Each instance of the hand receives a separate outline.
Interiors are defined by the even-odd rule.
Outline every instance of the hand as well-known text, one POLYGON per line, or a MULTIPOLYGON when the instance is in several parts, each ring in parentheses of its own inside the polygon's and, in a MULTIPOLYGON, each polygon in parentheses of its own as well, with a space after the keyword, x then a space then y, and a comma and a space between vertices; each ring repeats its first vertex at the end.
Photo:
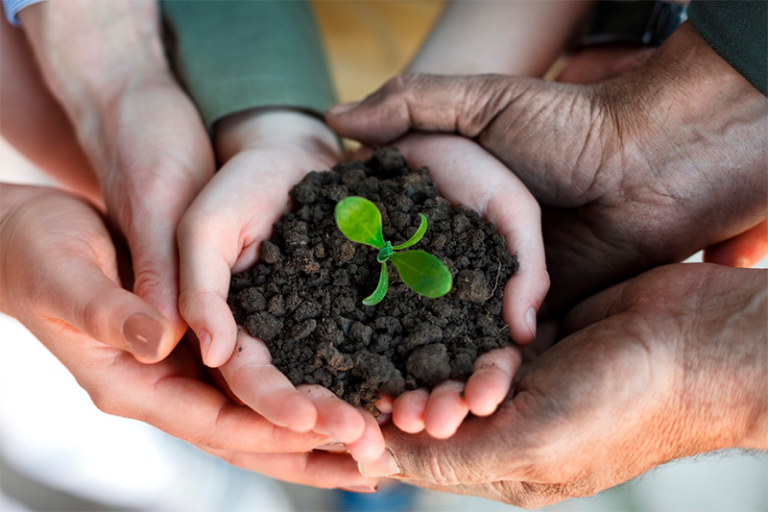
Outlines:
POLYGON ((450 441, 437 442, 425 436, 403 435, 393 428, 385 431, 389 452, 378 461, 359 465, 363 473, 371 477, 393 476, 421 487, 500 500, 533 509, 571 497, 592 495, 673 459, 724 448, 764 449, 768 447, 768 392, 764 384, 768 365, 768 338, 765 327, 765 312, 768 305, 768 270, 731 269, 709 264, 690 264, 661 267, 602 292, 578 305, 566 318, 565 333, 571 333, 526 369, 513 395, 491 418, 470 418, 450 441))
POLYGON ((214 165, 210 142, 196 109, 175 81, 165 60, 161 44, 158 9, 155 2, 93 1, 47 2, 30 6, 20 11, 20 18, 47 84, 70 118, 86 155, 99 178, 109 216, 127 239, 131 254, 135 279, 132 289, 169 319, 173 334, 171 342, 158 348, 153 360, 165 358, 187 328, 178 312, 178 267, 175 233, 182 214, 213 173, 214 165))
POLYGON ((349 456, 308 451, 336 441, 324 435, 310 433, 299 435, 274 425, 246 407, 239 405, 205 382, 205 374, 194 351, 185 340, 162 362, 150 365, 140 363, 154 358, 145 356, 145 341, 163 335, 162 345, 172 337, 167 320, 148 302, 120 287, 116 252, 103 221, 93 208, 65 193, 48 188, 4 185, 0 189, 0 262, 0 310, 18 318, 64 364, 90 396, 98 408, 107 413, 143 421, 235 463, 277 478, 321 487, 376 486, 376 480, 359 476, 355 463, 349 456))
POLYGON ((264 343, 238 328, 226 300, 232 273, 244 271, 256 263, 261 242, 271 236, 272 226, 290 206, 288 191, 310 171, 328 169, 339 159, 336 137, 321 121, 306 114, 290 111, 254 110, 229 117, 217 124, 215 136, 218 155, 223 167, 200 194, 183 218, 178 233, 181 261, 180 311, 200 340, 203 360, 208 366, 219 367, 232 392, 243 402, 272 422, 299 432, 313 430, 331 435, 340 442, 347 444, 352 455, 361 460, 376 459, 384 448, 379 428, 371 415, 342 401, 327 389, 313 385, 294 387, 287 377, 271 364, 271 357, 264 343))
MULTIPOLYGON (((548 290, 549 280, 544 259, 539 206, 524 185, 497 160, 472 141, 454 136, 420 134, 407 136, 394 144, 413 168, 429 167, 431 176, 443 196, 453 204, 463 204, 494 224, 501 235, 505 237, 509 252, 517 255, 521 266, 514 276, 505 284, 502 315, 509 328, 512 340, 522 344, 530 343, 536 335, 536 314, 548 290)), ((433 437, 441 439, 451 437, 469 412, 477 416, 491 415, 507 395, 513 378, 520 364, 521 356, 519 347, 512 346, 482 354, 474 363, 474 372, 467 382, 447 381, 431 390, 421 389, 406 392, 396 399, 393 406, 393 421, 402 431, 414 433, 424 430, 433 437)))
POLYGON ((340 106, 328 112, 328 123, 342 135, 380 144, 396 139, 410 129, 437 132, 456 132, 473 138, 516 173, 544 206, 543 226, 552 290, 546 302, 550 309, 562 310, 579 298, 651 267, 683 259, 696 251, 746 231, 768 217, 768 177, 765 173, 767 153, 762 135, 768 128, 768 101, 709 47, 689 24, 683 24, 643 66, 612 80, 585 86, 549 83, 525 78, 497 76, 455 77, 416 76, 396 78, 359 105, 340 106))

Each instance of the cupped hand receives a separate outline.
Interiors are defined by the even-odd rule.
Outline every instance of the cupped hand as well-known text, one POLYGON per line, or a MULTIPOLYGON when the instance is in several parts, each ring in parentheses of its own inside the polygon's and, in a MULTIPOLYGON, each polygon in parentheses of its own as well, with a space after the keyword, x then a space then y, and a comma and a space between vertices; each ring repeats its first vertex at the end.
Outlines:
POLYGON ((394 429, 385 429, 388 451, 378 462, 360 464, 361 472, 371 477, 393 476, 419 486, 447 492, 476 495, 534 509, 575 496, 589 496, 673 459, 730 447, 765 449, 768 445, 768 394, 764 385, 768 358, 765 316, 768 299, 768 270, 732 269, 710 264, 679 264, 658 268, 587 299, 568 314, 565 325, 567 336, 525 370, 513 396, 490 418, 469 418, 450 441, 436 441, 424 435, 405 435, 394 429))
POLYGON ((343 402, 327 389, 314 385, 295 386, 271 363, 272 358, 265 344, 237 326, 227 303, 231 275, 245 270, 256 264, 260 243, 271 236, 272 226, 290 207, 289 190, 310 171, 330 169, 338 159, 337 139, 321 121, 307 114, 297 112, 264 110, 245 112, 223 120, 216 127, 216 146, 223 167, 200 194, 183 218, 178 233, 181 261, 180 311, 200 340, 203 359, 207 365, 219 368, 232 391, 239 399, 272 422, 300 432, 312 430, 328 434, 348 446, 350 453, 360 461, 378 457, 383 451, 383 441, 377 423, 369 413, 343 402))
MULTIPOLYGON (((461 137, 442 135, 413 134, 394 143, 413 168, 427 167, 442 196, 455 205, 463 204, 494 224, 506 241, 509 252, 517 255, 520 266, 516 273, 504 286, 502 317, 509 327, 511 340, 520 344, 530 343, 536 337, 536 314, 548 290, 549 284, 542 240, 540 210, 537 202, 519 179, 509 172, 503 164, 474 142, 461 137)), ((415 433, 424 430, 435 438, 447 438, 453 435, 469 412, 481 417, 492 414, 507 395, 521 361, 520 347, 513 346, 484 353, 475 361, 473 374, 466 383, 451 380, 436 386, 431 392, 421 389, 405 392, 393 402, 392 421, 404 432, 415 433)))
POLYGON ((149 365, 139 361, 152 361, 153 357, 145 355, 147 341, 160 337, 160 346, 174 342, 172 328, 160 312, 143 299, 121 287, 115 248, 101 217, 91 206, 63 192, 48 188, 4 185, 0 189, 0 262, 0 310, 17 318, 64 364, 100 409, 107 413, 143 421, 235 463, 277 478, 321 487, 358 486, 374 488, 377 480, 359 476, 355 463, 350 456, 310 451, 338 441, 328 436, 314 433, 297 434, 270 422, 250 409, 235 402, 207 383, 206 373, 191 345, 185 340, 163 361, 149 365))
POLYGON ((654 266, 680 260, 701 249, 743 233, 768 217, 767 151, 763 135, 768 127, 768 100, 714 52, 688 22, 680 27, 643 65, 614 79, 587 85, 556 84, 526 78, 491 75, 470 77, 404 76, 393 80, 361 103, 338 106, 328 112, 327 121, 341 135, 379 144, 395 140, 411 129, 430 132, 456 132, 474 139, 520 177, 542 204, 545 245, 553 289, 546 302, 550 309, 562 311, 580 298, 654 266))
MULTIPOLYGON (((178 253, 175 241, 176 229, 183 213, 213 173, 214 163, 212 149, 204 126, 193 104, 175 80, 165 59, 160 34, 160 16, 156 2, 141 2, 85 0, 81 2, 47 2, 29 6, 20 12, 20 18, 46 83, 71 120, 83 149, 99 179, 109 217, 126 238, 130 249, 135 281, 132 287, 135 293, 154 306, 171 324, 176 342, 187 328, 178 311, 178 253)), ((166 357, 174 343, 157 347, 156 360, 166 357)))

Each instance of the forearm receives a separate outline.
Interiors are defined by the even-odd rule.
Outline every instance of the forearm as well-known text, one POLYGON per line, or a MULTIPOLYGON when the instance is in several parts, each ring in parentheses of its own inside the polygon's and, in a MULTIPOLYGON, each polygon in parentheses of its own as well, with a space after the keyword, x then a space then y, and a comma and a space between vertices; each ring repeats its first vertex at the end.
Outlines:
POLYGON ((538 77, 543 75, 561 53, 576 24, 592 5, 590 0, 568 1, 451 2, 446 8, 426 41, 406 70, 411 73, 457 74, 461 75, 495 73, 538 77))
POLYGON ((116 99, 126 82, 139 80, 141 76, 166 66, 160 42, 158 12, 154 2, 142 2, 86 0, 75 2, 45 2, 27 7, 18 15, 48 84, 76 122, 86 114, 90 106, 108 103, 116 99))

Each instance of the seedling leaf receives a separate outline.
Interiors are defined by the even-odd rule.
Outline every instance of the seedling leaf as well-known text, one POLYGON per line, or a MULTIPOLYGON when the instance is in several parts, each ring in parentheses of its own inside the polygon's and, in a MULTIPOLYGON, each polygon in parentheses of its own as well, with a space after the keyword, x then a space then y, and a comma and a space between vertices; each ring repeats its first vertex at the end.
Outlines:
POLYGON ((448 293, 452 287, 452 277, 447 267, 436 257, 424 251, 417 250, 391 254, 390 259, 397 269, 404 283, 415 292, 425 297, 434 298, 440 297, 448 293))
POLYGON ((364 305, 371 306, 375 305, 382 301, 388 290, 388 284, 389 282, 387 265, 385 261, 381 266, 380 278, 377 287, 371 295, 362 301, 364 305))
POLYGON ((423 237, 426 232, 428 225, 426 216, 420 213, 419 214, 421 221, 419 227, 413 236, 409 240, 402 244, 392 247, 395 251, 404 249, 412 246, 419 242, 423 237))
POLYGON ((351 241, 368 245, 378 248, 384 245, 381 214, 373 202, 359 196, 350 196, 338 202, 335 209, 335 216, 337 224, 342 233, 351 241))

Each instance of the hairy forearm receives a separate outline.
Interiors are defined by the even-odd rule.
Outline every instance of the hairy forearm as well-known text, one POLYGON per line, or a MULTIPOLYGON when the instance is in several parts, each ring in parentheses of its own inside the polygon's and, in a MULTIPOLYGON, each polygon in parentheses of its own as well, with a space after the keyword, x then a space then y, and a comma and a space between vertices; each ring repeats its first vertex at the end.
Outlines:
POLYGON ((562 51, 576 24, 587 11, 592 3, 588 0, 568 1, 451 2, 446 8, 426 41, 406 70, 411 73, 457 74, 461 75, 495 73, 539 77, 545 73, 562 51))

